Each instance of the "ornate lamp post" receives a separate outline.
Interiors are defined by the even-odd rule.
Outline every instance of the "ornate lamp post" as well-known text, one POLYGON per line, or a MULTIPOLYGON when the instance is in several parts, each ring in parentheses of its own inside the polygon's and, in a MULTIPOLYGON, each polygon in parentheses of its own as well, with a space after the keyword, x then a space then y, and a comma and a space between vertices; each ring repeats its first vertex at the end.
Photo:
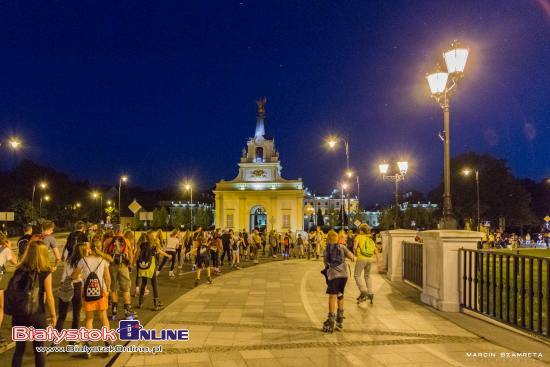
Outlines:
POLYGON ((397 229, 397 224, 399 213, 399 183, 405 179, 406 174, 408 170, 408 162, 404 161, 400 161, 396 163, 399 171, 393 175, 388 175, 389 165, 388 163, 383 163, 379 164, 379 170, 381 175, 383 179, 391 181, 395 183, 395 208, 394 229, 397 229))
POLYGON ((345 211, 344 206, 345 208, 344 193, 344 189, 345 191, 348 187, 348 185, 346 182, 342 182, 341 185, 341 208, 340 206, 341 212, 341 224, 342 228, 344 228, 345 222, 345 211))
POLYGON ((450 184, 450 132, 449 111, 450 99, 452 95, 456 90, 459 79, 462 78, 468 55, 468 49, 460 46, 457 41, 454 41, 450 50, 444 52, 443 55, 446 65, 447 71, 441 71, 437 66, 434 72, 426 76, 432 96, 443 110, 444 116, 444 130, 443 134, 444 148, 444 184, 443 207, 443 215, 441 225, 442 229, 456 229, 457 223, 453 213, 452 206, 450 184))
MULTIPOLYGON (((479 182, 479 173, 478 169, 474 169, 475 175, 476 188, 477 208, 477 225, 476 227, 477 231, 480 231, 480 203, 479 182)), ((465 169, 461 172, 466 176, 469 176, 471 172, 473 171, 469 169, 465 169)))

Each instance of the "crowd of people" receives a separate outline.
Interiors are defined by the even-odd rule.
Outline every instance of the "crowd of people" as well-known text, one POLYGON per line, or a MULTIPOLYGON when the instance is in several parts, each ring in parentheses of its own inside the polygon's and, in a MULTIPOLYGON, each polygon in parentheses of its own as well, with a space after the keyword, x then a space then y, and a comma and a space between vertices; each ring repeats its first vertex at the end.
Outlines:
POLYGON ((523 236, 515 233, 506 233, 498 230, 494 232, 485 232, 480 245, 485 248, 506 248, 510 249, 523 248, 543 248, 550 249, 550 231, 541 231, 538 233, 528 233, 523 236))
MULTIPOLYGON (((134 231, 120 228, 106 229, 94 224, 88 225, 81 221, 75 223, 74 230, 68 235, 65 246, 60 247, 54 235, 55 223, 45 220, 41 225, 41 230, 34 234, 32 225, 26 226, 15 248, 5 234, 0 234, 0 269, 4 269, 9 262, 17 267, 11 277, 1 276, 0 293, 0 326, 5 311, 12 316, 12 326, 31 326, 37 329, 51 325, 59 331, 64 328, 68 312, 72 312, 71 329, 80 329, 80 313, 85 313, 85 329, 92 329, 96 318, 102 326, 109 328, 110 320, 136 318, 149 292, 148 285, 152 288, 152 309, 158 311, 164 307, 159 296, 158 275, 168 265, 168 279, 183 273, 182 264, 189 263, 194 274, 194 285, 198 286, 204 273, 208 283, 212 283, 212 276, 221 274, 224 266, 239 270, 243 261, 258 263, 260 254, 266 258, 323 260, 329 300, 329 316, 322 328, 326 333, 343 327, 343 296, 347 280, 352 274, 345 258, 355 261, 354 277, 360 292, 358 303, 374 297, 370 273, 372 264, 378 261, 378 250, 367 225, 360 226, 357 234, 352 231, 330 231, 326 234, 318 227, 308 232, 297 233, 253 230, 250 234, 245 230, 181 230, 177 228, 167 234, 161 230, 149 230, 136 237, 134 231), (53 284, 52 273, 62 265, 61 279, 58 284, 53 284)), ((26 342, 17 340, 12 360, 12 366, 21 366, 26 342)), ((45 354, 36 350, 43 342, 33 341, 36 366, 45 366, 45 354)))

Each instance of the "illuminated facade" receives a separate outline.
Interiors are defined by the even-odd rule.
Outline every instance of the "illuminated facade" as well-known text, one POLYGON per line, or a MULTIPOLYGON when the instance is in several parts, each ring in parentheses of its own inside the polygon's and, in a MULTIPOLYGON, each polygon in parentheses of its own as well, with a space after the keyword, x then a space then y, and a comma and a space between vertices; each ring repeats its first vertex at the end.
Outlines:
POLYGON ((274 139, 265 136, 265 98, 258 101, 257 118, 255 136, 249 139, 246 146, 243 150, 239 165, 239 172, 236 178, 230 181, 221 180, 216 186, 215 190, 216 226, 220 228, 229 228, 250 231, 256 228, 269 230, 273 229, 280 232, 289 230, 294 232, 303 229, 303 202, 304 192, 302 180, 285 180, 281 175, 282 168, 280 162, 274 139))

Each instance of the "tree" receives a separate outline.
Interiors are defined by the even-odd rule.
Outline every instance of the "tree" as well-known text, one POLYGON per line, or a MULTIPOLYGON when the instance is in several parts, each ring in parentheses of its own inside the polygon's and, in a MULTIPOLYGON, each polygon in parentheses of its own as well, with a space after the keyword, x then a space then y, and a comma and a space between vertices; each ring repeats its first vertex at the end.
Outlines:
MULTIPOLYGON (((472 175, 466 176, 462 173, 464 168, 477 169, 479 173, 480 211, 482 221, 490 221, 493 227, 498 226, 499 218, 504 218, 507 226, 533 225, 536 219, 531 208, 531 196, 525 189, 519 180, 513 176, 505 161, 486 154, 482 155, 474 153, 466 153, 451 159, 451 191, 454 212, 458 220, 463 223, 469 218, 476 218, 476 209, 477 205, 475 180, 472 175)), ((443 182, 429 194, 429 199, 441 205, 443 189, 443 182)))
POLYGON ((166 226, 168 218, 168 213, 165 207, 160 207, 162 208, 157 208, 153 210, 153 219, 151 223, 151 226, 155 228, 162 228, 166 226))
POLYGON ((322 227, 325 225, 324 218, 321 208, 319 207, 316 214, 317 218, 316 223, 317 221, 317 226, 322 227))

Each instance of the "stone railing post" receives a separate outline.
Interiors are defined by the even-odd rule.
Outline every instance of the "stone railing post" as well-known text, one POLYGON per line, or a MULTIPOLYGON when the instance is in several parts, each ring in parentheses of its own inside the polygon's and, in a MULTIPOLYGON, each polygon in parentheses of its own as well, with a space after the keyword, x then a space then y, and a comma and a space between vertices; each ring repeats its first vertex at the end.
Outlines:
POLYGON ((381 235, 382 245, 382 254, 381 263, 382 271, 387 271, 388 269, 388 257, 390 244, 390 240, 389 231, 383 231, 379 234, 381 235))
POLYGON ((483 233, 463 230, 431 230, 418 233, 423 241, 423 288, 421 296, 421 301, 434 307, 441 311, 452 312, 460 312, 460 285, 459 248, 472 249, 477 249, 477 244, 482 237, 483 233))
POLYGON ((418 232, 414 230, 400 229, 386 231, 389 237, 389 245, 387 261, 388 261, 387 276, 390 281, 400 281, 403 277, 403 256, 402 245, 403 241, 413 241, 418 232))

